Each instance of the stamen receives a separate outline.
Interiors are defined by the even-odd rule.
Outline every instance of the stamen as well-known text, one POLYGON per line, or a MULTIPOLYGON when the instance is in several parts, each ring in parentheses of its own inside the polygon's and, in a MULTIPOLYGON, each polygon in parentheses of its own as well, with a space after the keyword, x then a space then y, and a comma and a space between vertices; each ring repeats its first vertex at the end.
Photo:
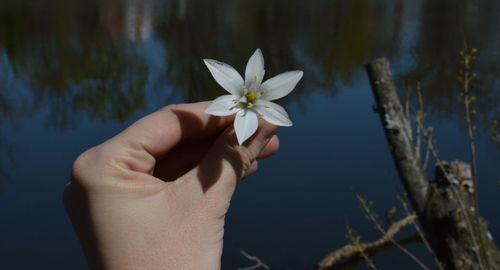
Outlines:
POLYGON ((257 97, 257 93, 254 91, 249 91, 245 96, 248 103, 252 103, 256 101, 257 97))

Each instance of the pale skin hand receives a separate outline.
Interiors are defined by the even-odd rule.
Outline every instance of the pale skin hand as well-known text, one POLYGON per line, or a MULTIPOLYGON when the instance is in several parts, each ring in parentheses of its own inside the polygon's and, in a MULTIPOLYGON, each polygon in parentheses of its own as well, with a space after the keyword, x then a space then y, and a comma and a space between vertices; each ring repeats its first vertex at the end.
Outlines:
POLYGON ((241 178, 254 172, 258 168, 256 159, 268 157, 276 152, 279 144, 274 127, 262 121, 256 134, 242 146, 237 143, 232 125, 233 117, 214 117, 203 113, 207 102, 169 106, 140 120, 113 138, 81 154, 73 165, 72 180, 65 190, 64 198, 66 209, 81 242, 91 269, 219 269, 223 243, 224 219, 237 183, 241 178))

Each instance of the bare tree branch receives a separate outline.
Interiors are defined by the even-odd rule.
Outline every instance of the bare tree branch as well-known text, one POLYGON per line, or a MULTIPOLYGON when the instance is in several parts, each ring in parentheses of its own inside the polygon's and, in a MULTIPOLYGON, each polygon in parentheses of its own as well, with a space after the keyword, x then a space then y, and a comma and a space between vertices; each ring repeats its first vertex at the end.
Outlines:
POLYGON ((404 187, 415 210, 426 237, 440 262, 444 262, 444 269, 452 270, 500 269, 500 253, 491 238, 486 237, 488 233, 487 224, 483 219, 479 219, 476 231, 470 217, 478 214, 474 198, 476 185, 471 185, 471 172, 470 167, 467 163, 456 161, 448 163, 439 160, 430 135, 432 130, 420 129, 419 133, 425 137, 429 153, 436 159, 435 181, 429 183, 424 174, 410 135, 412 131, 398 97, 395 85, 390 70, 390 65, 387 59, 382 58, 373 61, 367 67, 370 80, 380 116, 392 156, 404 187))
POLYGON ((343 247, 332 252, 325 257, 319 264, 319 269, 322 270, 331 268, 336 264, 343 260, 348 259, 353 256, 360 254, 361 252, 365 253, 369 253, 392 241, 394 241, 394 237, 400 230, 416 221, 416 214, 411 214, 400 220, 393 222, 382 237, 375 241, 367 243, 352 243, 348 244, 343 247))
POLYGON ((404 115, 404 111, 397 94, 390 69, 390 65, 387 59, 383 58, 372 62, 367 68, 374 95, 377 103, 377 107, 396 167, 411 201, 418 213, 424 211, 426 197, 429 184, 419 165, 419 160, 414 150, 411 127, 404 115))
POLYGON ((240 268, 237 269, 240 270, 252 270, 261 268, 261 267, 267 270, 270 270, 270 267, 261 261, 258 257, 250 255, 242 249, 240 249, 240 253, 246 258, 249 260, 254 261, 256 264, 252 266, 240 268))

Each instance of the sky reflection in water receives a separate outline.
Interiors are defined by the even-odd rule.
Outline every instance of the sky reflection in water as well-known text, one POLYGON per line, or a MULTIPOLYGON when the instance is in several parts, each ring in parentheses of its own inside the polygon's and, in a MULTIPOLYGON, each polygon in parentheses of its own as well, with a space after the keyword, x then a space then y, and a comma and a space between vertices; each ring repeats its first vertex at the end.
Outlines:
MULTIPOLYGON (((355 194, 363 194, 375 201, 376 209, 382 212, 397 202, 394 196, 402 190, 390 158, 377 115, 372 112, 373 100, 363 67, 366 62, 377 56, 389 56, 400 86, 407 79, 412 86, 421 81, 425 101, 443 159, 468 159, 461 101, 457 81, 458 55, 465 38, 470 46, 478 48, 476 96, 480 188, 482 212, 489 220, 493 237, 500 238, 500 220, 496 215, 493 202, 500 191, 498 164, 500 160, 500 146, 490 141, 487 129, 492 120, 500 118, 499 61, 499 19, 500 4, 496 1, 374 1, 229 1, 55 1, 45 3, 5 1, 0 4, 0 208, 2 214, 0 256, 6 269, 50 268, 55 269, 86 269, 84 259, 63 210, 60 194, 67 180, 72 160, 82 151, 112 136, 137 119, 167 104, 208 100, 224 93, 212 79, 200 59, 208 57, 231 63, 241 72, 249 55, 257 48, 261 48, 265 57, 267 75, 293 69, 305 70, 305 75, 295 92, 279 102, 290 112, 295 127, 280 130, 281 149, 278 155, 262 163, 258 172, 237 189, 227 221, 223 269, 234 269, 248 264, 238 253, 240 247, 258 256, 276 269, 309 269, 330 250, 343 244, 346 223, 351 225, 366 238, 374 237, 370 222, 364 221, 355 201, 355 194)), ((394 251, 375 257, 379 265, 407 265, 407 259, 394 251)), ((411 245, 411 249, 428 260, 428 256, 419 245, 411 245)))

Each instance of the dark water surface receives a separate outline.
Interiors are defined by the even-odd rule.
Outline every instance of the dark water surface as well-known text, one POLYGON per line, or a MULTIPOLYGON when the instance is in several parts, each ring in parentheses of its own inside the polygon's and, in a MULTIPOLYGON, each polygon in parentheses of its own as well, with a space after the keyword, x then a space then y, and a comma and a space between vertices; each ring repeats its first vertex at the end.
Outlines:
MULTIPOLYGON (((224 0, 132 1, 12 1, 0 1, 0 269, 86 269, 82 252, 63 210, 61 192, 68 179, 71 162, 80 152, 112 136, 139 118, 167 104, 208 100, 224 93, 211 77, 200 59, 209 57, 230 63, 242 72, 250 53, 261 47, 265 58, 267 74, 272 75, 291 69, 305 70, 304 78, 292 94, 279 102, 286 107, 294 122, 294 127, 280 130, 281 150, 277 155, 261 163, 259 171, 239 186, 227 217, 223 269, 233 269, 251 264, 238 253, 240 248, 258 256, 274 269, 311 269, 329 251, 346 243, 344 236, 346 224, 353 227, 367 240, 378 236, 358 208, 354 195, 363 194, 375 202, 375 209, 381 213, 398 201, 394 198, 402 189, 390 157, 378 117, 372 110, 373 99, 363 67, 366 62, 378 56, 389 56, 399 83, 409 79, 411 86, 420 81, 429 115, 427 123, 433 126, 442 159, 469 159, 460 87, 456 80, 459 67, 458 53, 466 40, 469 46, 477 48, 476 116, 481 212, 489 220, 492 236, 500 240, 500 222, 497 199, 500 194, 500 145, 490 140, 489 125, 500 116, 500 35, 500 1, 380 1, 314 0, 304 1, 224 0)), ((394 250, 374 257, 375 263, 383 269, 418 269, 401 253, 394 250)), ((431 259, 420 244, 407 246, 430 265, 431 259)), ((354 269, 365 269, 361 263, 354 269)))

